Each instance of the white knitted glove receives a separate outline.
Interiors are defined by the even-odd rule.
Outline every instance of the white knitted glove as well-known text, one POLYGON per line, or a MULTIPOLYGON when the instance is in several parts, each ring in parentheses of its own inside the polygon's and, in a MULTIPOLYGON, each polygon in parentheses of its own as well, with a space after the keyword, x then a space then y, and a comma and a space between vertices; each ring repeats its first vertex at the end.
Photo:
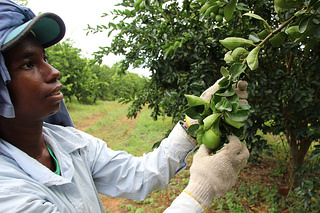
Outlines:
POLYGON ((193 197, 200 203, 207 208, 209 207, 212 201, 213 197, 217 197, 223 195, 232 188, 241 169, 243 169, 247 163, 249 152, 244 144, 235 136, 228 136, 229 143, 227 144, 214 155, 210 155, 210 150, 203 145, 201 145, 198 151, 193 158, 193 162, 190 169, 190 179, 189 183, 185 189, 185 191, 193 197))
MULTIPOLYGON (((235 91, 239 97, 239 103, 242 104, 248 104, 247 99, 248 98, 247 89, 248 83, 245 81, 240 80, 237 84, 237 86, 236 88, 233 84, 235 91)), ((212 96, 219 88, 219 82, 224 78, 221 78, 218 80, 210 87, 203 92, 200 97, 201 98, 207 101, 210 101, 212 96)), ((198 123, 198 121, 190 118, 191 117, 186 116, 186 120, 189 127, 190 126, 198 123)))
MULTIPOLYGON (((248 98, 247 89, 248 83, 245 81, 239 80, 236 88, 234 84, 233 86, 235 90, 235 91, 239 97, 239 102, 242 103, 242 101, 247 99, 248 98)), ((201 94, 200 98, 201 98, 207 101, 211 101, 210 100, 212 96, 219 88, 219 82, 224 78, 220 78, 222 79, 217 80, 214 85, 213 85, 207 89, 201 94)))

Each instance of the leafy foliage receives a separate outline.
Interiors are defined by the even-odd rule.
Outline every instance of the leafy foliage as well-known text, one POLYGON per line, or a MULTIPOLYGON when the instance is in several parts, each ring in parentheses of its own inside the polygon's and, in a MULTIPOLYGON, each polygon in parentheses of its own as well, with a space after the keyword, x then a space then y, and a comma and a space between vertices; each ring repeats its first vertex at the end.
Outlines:
POLYGON ((119 72, 119 63, 110 68, 105 65, 100 65, 96 64, 91 60, 81 57, 81 50, 73 47, 71 41, 67 40, 51 47, 47 49, 48 61, 50 64, 61 72, 61 82, 64 86, 62 90, 64 97, 71 101, 72 97, 76 97, 79 102, 86 103, 95 103, 98 99, 105 100, 113 100, 121 98, 130 97, 134 98, 136 93, 144 88, 148 81, 145 77, 140 77, 136 74, 127 72, 127 71, 121 74, 119 72))
MULTIPOLYGON (((117 23, 111 23, 106 29, 110 31, 116 30, 120 33, 115 36, 113 44, 109 47, 102 48, 98 54, 98 58, 111 52, 127 56, 122 62, 124 69, 130 65, 148 67, 152 73, 150 83, 145 92, 132 102, 131 116, 135 116, 143 104, 148 104, 153 110, 152 116, 156 118, 162 114, 173 116, 174 120, 181 119, 183 110, 186 104, 183 94, 191 94, 198 96, 221 76, 219 72, 222 67, 230 67, 237 62, 246 65, 245 75, 240 75, 239 79, 245 79, 249 84, 249 102, 255 111, 250 116, 245 126, 246 134, 245 140, 249 145, 253 155, 258 158, 262 153, 263 148, 268 147, 264 140, 257 138, 256 132, 259 128, 265 133, 284 134, 290 147, 291 157, 291 181, 299 182, 299 178, 293 174, 301 169, 307 152, 311 144, 319 141, 320 95, 319 71, 320 5, 320 0, 295 0, 291 1, 283 0, 270 1, 246 0, 201 0, 195 1, 185 0, 181 3, 172 0, 158 1, 141 0, 137 1, 130 0, 120 3, 123 9, 115 10, 112 15, 123 18, 117 23)), ((102 28, 102 24, 95 29, 90 29, 95 32, 102 28)))
MULTIPOLYGON (((111 47, 102 48, 97 57, 99 58, 111 52, 115 54, 124 54, 125 58, 122 62, 122 69, 126 70, 131 63, 135 67, 147 67, 151 73, 151 80, 149 85, 136 99, 132 100, 132 107, 129 115, 135 117, 143 105, 148 104, 153 110, 152 116, 155 120, 160 115, 165 115, 172 116, 174 120, 178 120, 182 118, 184 109, 187 103, 184 94, 189 94, 200 95, 200 91, 206 88, 220 77, 220 67, 223 63, 223 55, 218 41, 224 34, 224 27, 213 29, 212 23, 205 20, 201 20, 201 16, 198 10, 200 7, 200 3, 194 3, 191 5, 187 0, 183 5, 179 5, 179 1, 168 1, 160 7, 158 4, 146 4, 143 0, 139 6, 134 7, 133 1, 126 1, 120 4, 126 9, 113 11, 112 15, 122 17, 118 23, 110 23, 108 29, 119 32, 115 36, 111 47)), ((94 29, 90 29, 96 32, 106 25, 101 25, 94 29)))
POLYGON ((319 176, 320 172, 320 145, 315 145, 314 150, 311 152, 310 161, 304 163, 304 164, 303 168, 299 171, 298 175, 300 175, 303 177, 300 182, 298 187, 295 189, 300 199, 303 199, 304 203, 304 207, 306 208, 311 205, 314 199, 315 200, 320 199, 319 195, 316 190, 320 188, 320 180, 319 176))
MULTIPOLYGON (((234 63, 229 70, 224 67, 221 70, 224 76, 218 83, 219 89, 214 93, 208 102, 200 97, 191 95, 185 95, 188 101, 189 107, 185 112, 188 117, 198 120, 198 123, 191 125, 188 129, 188 134, 196 137, 199 145, 203 143, 210 149, 215 149, 222 147, 227 140, 227 135, 235 135, 243 141, 244 135, 243 128, 248 117, 252 110, 249 104, 240 102, 237 94, 235 91, 234 86, 237 81, 239 75, 246 69, 246 65, 234 63), (222 143, 219 141, 222 137, 222 143)), ((246 85, 241 85, 242 89, 245 89, 246 85)))
POLYGON ((26 5, 28 4, 28 0, 15 0, 13 1, 19 4, 26 5))

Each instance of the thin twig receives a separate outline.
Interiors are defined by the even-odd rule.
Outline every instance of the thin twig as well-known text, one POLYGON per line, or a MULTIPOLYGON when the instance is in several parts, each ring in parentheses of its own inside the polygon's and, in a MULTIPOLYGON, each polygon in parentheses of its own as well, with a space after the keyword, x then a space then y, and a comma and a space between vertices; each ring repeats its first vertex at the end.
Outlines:
POLYGON ((268 39, 269 41, 270 37, 271 37, 275 34, 281 30, 290 23, 292 22, 295 17, 296 16, 292 16, 292 17, 283 23, 276 29, 269 34, 258 46, 261 46, 261 48, 268 39))

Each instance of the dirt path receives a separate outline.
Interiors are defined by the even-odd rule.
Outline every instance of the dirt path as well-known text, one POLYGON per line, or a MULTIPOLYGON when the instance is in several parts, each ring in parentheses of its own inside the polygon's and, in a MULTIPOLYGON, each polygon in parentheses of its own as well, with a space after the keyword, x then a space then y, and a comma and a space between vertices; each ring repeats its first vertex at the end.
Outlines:
POLYGON ((95 113, 91 115, 82 119, 82 121, 78 123, 74 123, 75 127, 80 130, 83 131, 89 127, 97 123, 102 116, 104 116, 104 114, 102 113, 95 113))

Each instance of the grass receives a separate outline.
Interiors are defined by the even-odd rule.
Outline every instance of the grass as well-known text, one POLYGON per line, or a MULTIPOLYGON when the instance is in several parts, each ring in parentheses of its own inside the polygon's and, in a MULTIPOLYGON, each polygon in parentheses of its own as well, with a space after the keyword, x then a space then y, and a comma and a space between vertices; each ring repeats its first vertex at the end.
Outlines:
POLYGON ((77 129, 80 129, 105 141, 109 147, 115 150, 123 150, 134 155, 138 156, 151 151, 154 143, 162 139, 166 135, 167 131, 173 127, 173 125, 170 118, 164 118, 154 121, 150 116, 151 111, 146 108, 140 113, 136 119, 129 119, 126 117, 128 106, 116 102, 104 101, 100 101, 93 105, 82 105, 76 102, 67 103, 67 106, 70 112, 70 115, 77 129))
MULTIPOLYGON (((273 157, 267 157, 260 163, 249 163, 246 168, 242 171, 235 187, 224 196, 214 199, 208 213, 215 212, 221 213, 262 212, 274 213, 319 212, 320 206, 319 198, 313 198, 310 206, 306 210, 303 200, 294 191, 290 191, 288 195, 282 195, 281 189, 285 176, 289 150, 286 143, 282 141, 281 136, 265 135, 264 137, 268 140, 272 147, 273 157)), ((94 105, 82 105, 75 102, 66 104, 76 127, 104 140, 113 150, 124 150, 136 156, 141 155, 150 151, 153 144, 162 139, 173 126, 170 118, 166 118, 155 121, 150 117, 151 110, 145 108, 136 119, 127 119, 126 117, 128 106, 116 102, 100 101, 94 105)), ((189 179, 189 167, 192 161, 192 154, 187 159, 189 166, 178 174, 170 181, 169 185, 166 189, 152 192, 144 201, 138 201, 116 198, 112 198, 102 195, 100 196, 106 212, 155 212, 163 212, 181 192, 187 184, 189 179)))

